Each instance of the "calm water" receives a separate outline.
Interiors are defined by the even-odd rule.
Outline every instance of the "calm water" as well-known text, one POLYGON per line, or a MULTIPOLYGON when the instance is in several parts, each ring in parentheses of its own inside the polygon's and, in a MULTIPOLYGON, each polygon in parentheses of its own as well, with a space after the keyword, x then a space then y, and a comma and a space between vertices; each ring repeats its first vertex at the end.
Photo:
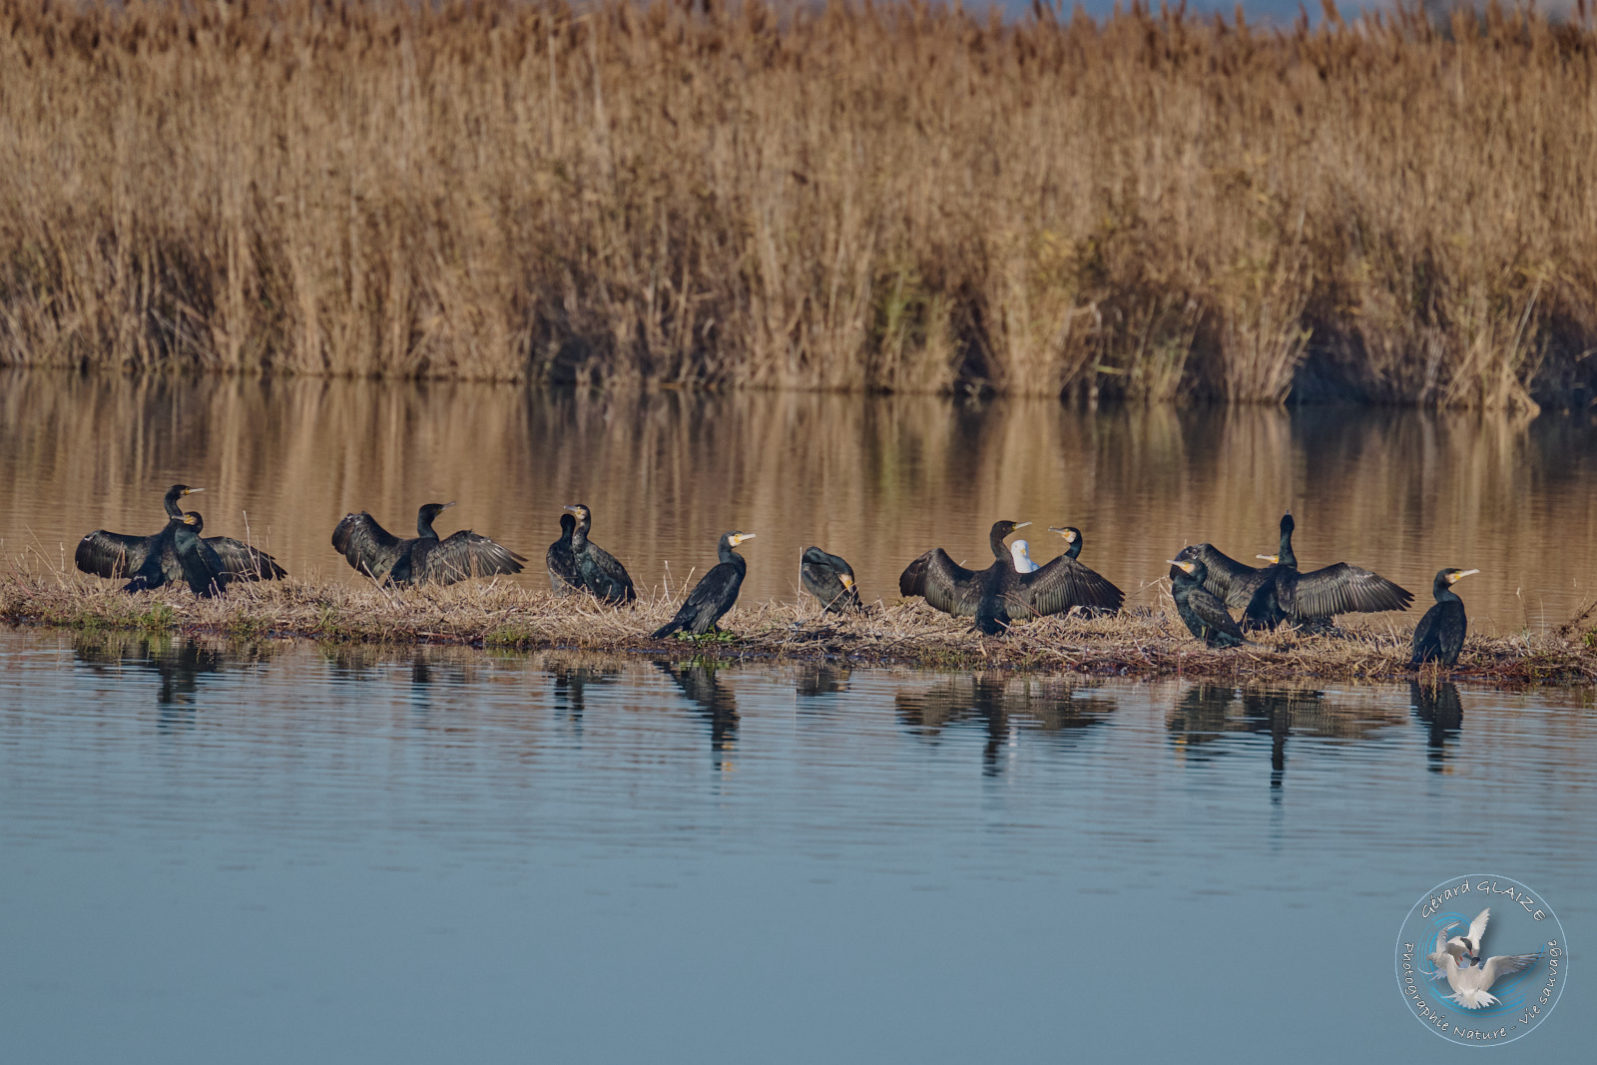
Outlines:
MULTIPOLYGON (((1586 1061, 1593 1001, 1584 945, 1597 941, 1597 696, 1589 689, 1524 694, 1356 685, 1247 690, 1186 684, 1101 685, 1063 678, 489 654, 436 648, 398 656, 277 643, 256 650, 0 629, 0 1061, 845 1061, 1282 1060, 1450 1060, 1459 1053, 1407 1017, 1392 977, 1393 937, 1418 894, 1447 877, 1490 870, 1525 881, 1553 902, 1572 944, 1570 990, 1547 1024, 1493 1054, 1507 1060, 1586 1061)), ((1199 538, 1242 556, 1274 548, 1279 513, 1295 512, 1304 563, 1358 561, 1424 595, 1443 564, 1483 569, 1462 586, 1475 629, 1508 633, 1556 625, 1597 597, 1597 430, 1589 418, 1506 420, 1393 412, 1066 410, 1055 404, 800 396, 592 398, 484 386, 386 387, 344 382, 129 382, 0 375, 0 566, 61 570, 88 528, 154 531, 167 484, 198 483, 209 530, 254 538, 307 581, 357 580, 327 541, 341 514, 363 508, 406 534, 420 502, 459 499, 447 515, 533 557, 524 587, 544 588, 540 560, 565 502, 594 507, 597 539, 655 590, 707 565, 723 529, 754 529, 746 596, 794 597, 798 552, 812 542, 851 558, 870 598, 890 597, 903 562, 934 543, 979 560, 991 520, 1032 519, 1034 554, 1051 558, 1047 524, 1081 526, 1088 560, 1142 604, 1160 607, 1165 558, 1199 538)), ((1417 613, 1370 622, 1408 628, 1417 613)))
POLYGON ((734 667, 428 649, 399 657, 277 644, 251 656, 175 641, 2 631, 0 643, 0 1042, 9 1061, 853 1061, 1278 1060, 1287 1046, 1292 1060, 1452 1060, 1460 1053, 1406 1017, 1391 974, 1393 937, 1410 904, 1440 879, 1489 866, 1530 884, 1554 902, 1574 948, 1570 992, 1541 1029, 1492 1053, 1506 1060, 1588 1061, 1592 983, 1583 946, 1597 940, 1591 885, 1597 836, 1597 722, 1591 694, 1421 693, 1394 686, 1259 690, 795 666, 734 667))
MULTIPOLYGON (((1427 602, 1432 578, 1445 565, 1483 570, 1459 586, 1477 630, 1509 633, 1559 624, 1597 598, 1597 421, 1553 416, 1525 423, 1471 416, 1332 409, 1210 411, 1124 410, 1092 415, 1047 402, 972 404, 939 399, 791 395, 580 397, 489 386, 382 387, 362 382, 138 382, 13 373, 0 376, 0 558, 69 569, 76 539, 93 528, 145 532, 161 528, 160 494, 175 481, 208 488, 190 501, 215 533, 253 537, 303 580, 360 580, 328 542, 341 515, 365 508, 393 531, 410 536, 422 502, 458 500, 439 528, 474 527, 534 559, 523 585, 547 588, 541 560, 565 504, 585 502, 595 510, 594 539, 626 562, 641 587, 672 588, 713 562, 716 537, 729 528, 753 530, 745 595, 765 599, 797 596, 797 556, 812 542, 851 559, 868 598, 896 596, 897 573, 931 545, 986 565, 986 530, 995 519, 1032 520, 1033 555, 1046 560, 1059 552, 1047 525, 1078 525, 1085 534, 1084 560, 1125 589, 1132 604, 1159 605, 1166 559, 1184 544, 1207 540, 1241 559, 1276 548, 1279 515, 1290 508, 1298 518, 1297 552, 1305 567, 1349 560, 1399 582, 1427 602)), ((1378 616, 1373 624, 1412 627, 1414 614, 1378 616)))

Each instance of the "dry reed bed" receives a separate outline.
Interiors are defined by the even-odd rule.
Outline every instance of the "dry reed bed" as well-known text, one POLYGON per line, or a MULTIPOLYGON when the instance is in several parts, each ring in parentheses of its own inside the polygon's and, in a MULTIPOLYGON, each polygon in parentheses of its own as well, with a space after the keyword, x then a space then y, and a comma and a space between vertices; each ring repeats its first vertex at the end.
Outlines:
MULTIPOLYGON (((812 603, 770 602, 740 605, 725 621, 728 633, 722 638, 653 640, 647 635, 675 612, 675 599, 643 599, 627 610, 602 606, 587 597, 564 598, 494 582, 398 591, 342 585, 314 586, 290 582, 237 587, 224 598, 206 601, 172 588, 133 596, 71 574, 16 571, 0 577, 0 621, 88 630, 144 631, 235 639, 307 638, 330 643, 397 646, 433 643, 519 651, 548 650, 697 656, 709 659, 839 660, 854 663, 965 669, 1013 669, 1149 679, 1176 676, 1235 681, 1307 679, 1388 679, 1410 676, 1408 632, 1353 630, 1341 638, 1304 637, 1290 630, 1263 636, 1258 646, 1212 651, 1191 639, 1173 615, 1137 608, 1112 618, 1046 618, 1018 625, 1003 639, 975 635, 967 620, 950 618, 917 602, 877 603, 861 616, 825 615, 812 603)), ((1494 638, 1471 637, 1457 669, 1426 668, 1425 676, 1501 684, 1590 684, 1597 680, 1597 634, 1583 615, 1550 634, 1494 638)))
POLYGON ((1458 15, 1444 33, 1418 16, 1372 17, 1278 31, 1136 9, 1098 24, 1040 14, 1011 25, 909 3, 780 12, 755 0, 737 5, 609 2, 577 8, 558 1, 56 4, 0 2, 0 364, 921 391, 962 389, 1271 401, 1327 388, 1379 400, 1502 407, 1586 401, 1597 341, 1597 41, 1586 6, 1561 26, 1533 14, 1458 15))

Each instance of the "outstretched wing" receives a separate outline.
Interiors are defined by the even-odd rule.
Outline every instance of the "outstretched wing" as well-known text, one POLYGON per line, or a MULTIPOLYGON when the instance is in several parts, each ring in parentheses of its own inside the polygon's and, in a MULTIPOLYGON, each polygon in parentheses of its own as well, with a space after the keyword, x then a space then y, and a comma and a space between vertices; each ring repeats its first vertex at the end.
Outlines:
POLYGON ((1034 614, 1045 615, 1061 613, 1075 606, 1118 611, 1124 599, 1122 591, 1091 568, 1068 556, 1062 555, 1035 571, 1016 575, 1021 587, 1019 598, 1034 614))
POLYGON ((1481 941, 1490 919, 1490 908, 1485 908, 1472 921, 1469 928, 1468 938, 1475 946, 1476 951, 1479 951, 1481 941))
POLYGON ((1541 957, 1540 953, 1519 955, 1495 956, 1488 959, 1482 964, 1481 985, 1482 990, 1488 989, 1499 979, 1523 971, 1536 962, 1541 957))
POLYGON ((521 572, 526 559, 486 537, 468 530, 461 530, 440 541, 426 553, 417 571, 412 574, 412 580, 452 583, 472 577, 521 572))
POLYGON ((1265 579, 1266 568, 1256 568, 1233 559, 1206 542, 1186 547, 1176 556, 1178 560, 1198 559, 1208 568, 1204 587, 1223 600, 1230 609, 1245 608, 1265 579))
POLYGON ((1317 618, 1352 612, 1372 612, 1407 609, 1413 599, 1412 593, 1374 573, 1346 563, 1339 563, 1299 575, 1295 582, 1281 582, 1292 587, 1290 601, 1283 599, 1281 606, 1294 618, 1317 618))
POLYGON ((76 547, 75 564, 79 570, 99 577, 112 578, 130 577, 141 570, 152 552, 157 549, 161 534, 139 536, 96 530, 84 536, 76 547))
POLYGON ((234 538, 226 537, 206 537, 203 542, 214 550, 221 567, 231 580, 273 580, 287 577, 287 573, 272 556, 234 538))
POLYGON ((401 541, 389 533, 366 512, 347 514, 338 524, 332 535, 332 545, 345 556, 352 568, 378 579, 385 577, 398 557, 401 541))
POLYGON ((982 596, 982 590, 978 572, 960 567, 942 548, 935 548, 913 561, 900 576, 900 593, 905 596, 922 596, 933 607, 956 616, 975 616, 982 596))

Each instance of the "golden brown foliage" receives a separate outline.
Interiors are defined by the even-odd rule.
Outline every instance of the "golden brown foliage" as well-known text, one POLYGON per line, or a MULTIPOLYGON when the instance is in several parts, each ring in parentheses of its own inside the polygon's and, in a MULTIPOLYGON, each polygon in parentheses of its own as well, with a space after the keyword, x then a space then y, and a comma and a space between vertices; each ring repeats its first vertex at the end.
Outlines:
POLYGON ((1406 15, 1270 31, 1137 9, 1098 24, 1040 13, 1013 26, 915 3, 781 13, 763 4, 609 3, 578 9, 560 1, 53 4, 0 0, 0 362, 103 367, 924 391, 960 389, 1279 401, 1294 387, 1421 403, 1522 407, 1588 387, 1597 332, 1597 39, 1586 20, 1557 26, 1534 14, 1457 15, 1445 33, 1406 15))

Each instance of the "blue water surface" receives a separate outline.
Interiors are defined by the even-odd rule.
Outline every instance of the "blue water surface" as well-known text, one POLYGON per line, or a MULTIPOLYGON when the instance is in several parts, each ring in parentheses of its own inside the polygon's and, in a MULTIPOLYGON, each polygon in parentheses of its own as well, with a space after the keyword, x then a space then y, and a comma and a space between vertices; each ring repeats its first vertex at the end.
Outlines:
POLYGON ((153 640, 0 629, 0 1051, 6 1061, 220 1062, 1233 1061, 1455 1060, 1460 1053, 1408 1017, 1392 976, 1394 936, 1419 894, 1447 877, 1489 867, 1537 888, 1557 909, 1572 945, 1567 993, 1552 1018, 1493 1060, 1588 1061, 1592 983, 1582 947, 1597 940, 1591 885, 1597 841, 1597 719, 1590 690, 1519 693, 1361 685, 1259 689, 800 665, 731 665, 431 649, 394 655, 289 643, 244 650, 153 640))

